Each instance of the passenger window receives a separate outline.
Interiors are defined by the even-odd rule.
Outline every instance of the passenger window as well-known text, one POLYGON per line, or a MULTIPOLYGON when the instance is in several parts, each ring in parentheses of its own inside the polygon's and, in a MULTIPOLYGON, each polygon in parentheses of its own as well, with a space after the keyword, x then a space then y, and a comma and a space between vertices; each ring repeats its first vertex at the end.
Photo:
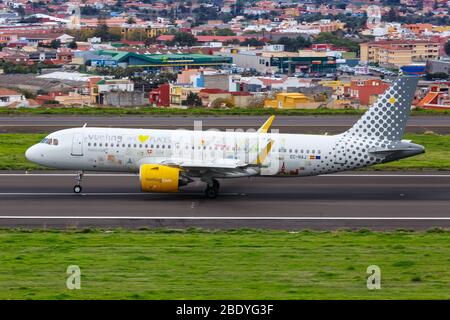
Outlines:
POLYGON ((98 144, 94 143, 94 147, 96 147, 96 145, 98 144))
POLYGON ((53 145, 58 145, 59 143, 58 139, 53 139, 53 145))
POLYGON ((91 146, 91 143, 88 143, 88 146, 91 146))
POLYGON ((166 148, 165 147, 165 145, 162 145, 162 149, 166 148))
POLYGON ((142 148, 142 144, 139 144, 139 148, 142 148))
POLYGON ((128 144, 128 148, 132 147, 131 146, 131 144, 128 144))
POLYGON ((108 147, 108 143, 105 143, 105 147, 108 147))

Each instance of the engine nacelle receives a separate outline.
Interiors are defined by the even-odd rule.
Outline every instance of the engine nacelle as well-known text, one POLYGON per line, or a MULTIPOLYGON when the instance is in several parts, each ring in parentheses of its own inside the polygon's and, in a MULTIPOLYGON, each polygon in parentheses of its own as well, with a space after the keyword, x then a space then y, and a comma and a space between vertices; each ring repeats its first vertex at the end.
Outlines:
POLYGON ((180 169, 162 165, 154 164, 143 164, 140 168, 140 177, 141 191, 146 192, 178 192, 180 186, 184 186, 193 181, 193 180, 188 177, 184 176, 180 174, 180 169))

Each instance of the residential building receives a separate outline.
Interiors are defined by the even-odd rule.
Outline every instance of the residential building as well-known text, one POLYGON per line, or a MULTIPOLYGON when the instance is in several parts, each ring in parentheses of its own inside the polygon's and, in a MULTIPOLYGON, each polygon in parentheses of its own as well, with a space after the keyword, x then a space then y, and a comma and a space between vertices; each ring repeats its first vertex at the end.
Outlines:
POLYGON ((315 109, 322 105, 322 102, 316 102, 313 98, 301 93, 277 93, 274 99, 266 99, 264 105, 265 108, 284 109, 315 109))
POLYGON ((359 104, 364 106, 368 106, 374 103, 380 94, 384 93, 385 90, 389 88, 388 84, 379 79, 355 79, 351 81, 349 91, 350 98, 355 99, 359 104))
POLYGON ((450 110, 450 99, 449 92, 450 82, 444 82, 437 84, 432 84, 429 89, 428 93, 417 103, 417 107, 425 109, 444 110, 450 110))
POLYGON ((22 93, 6 88, 0 88, 0 107, 9 107, 16 106, 22 103, 26 100, 22 93))
POLYGON ((370 63, 377 63, 382 66, 387 67, 394 67, 398 68, 416 62, 431 60, 435 60, 439 58, 439 52, 440 44, 438 41, 424 40, 382 40, 365 43, 361 43, 360 48, 361 62, 370 63))

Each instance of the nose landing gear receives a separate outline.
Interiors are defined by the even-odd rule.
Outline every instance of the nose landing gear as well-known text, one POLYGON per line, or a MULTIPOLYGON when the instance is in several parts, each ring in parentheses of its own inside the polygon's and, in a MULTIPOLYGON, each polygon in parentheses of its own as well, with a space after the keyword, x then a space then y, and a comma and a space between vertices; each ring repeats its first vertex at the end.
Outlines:
POLYGON ((220 186, 219 182, 215 179, 212 179, 212 181, 208 182, 205 192, 206 197, 212 199, 217 197, 220 186))
POLYGON ((73 188, 73 192, 77 194, 82 192, 81 182, 84 174, 84 171, 79 171, 78 170, 76 179, 77 183, 73 188))

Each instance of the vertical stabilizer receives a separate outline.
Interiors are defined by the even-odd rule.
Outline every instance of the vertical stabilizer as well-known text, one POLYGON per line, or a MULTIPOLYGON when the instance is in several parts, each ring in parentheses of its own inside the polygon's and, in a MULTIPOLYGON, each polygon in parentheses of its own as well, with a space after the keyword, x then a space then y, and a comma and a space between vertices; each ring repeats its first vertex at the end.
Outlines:
POLYGON ((357 122, 354 126, 343 134, 356 138, 396 141, 400 140, 403 136, 407 120, 410 114, 410 109, 417 85, 418 81, 418 76, 402 76, 395 81, 377 100, 357 122))

